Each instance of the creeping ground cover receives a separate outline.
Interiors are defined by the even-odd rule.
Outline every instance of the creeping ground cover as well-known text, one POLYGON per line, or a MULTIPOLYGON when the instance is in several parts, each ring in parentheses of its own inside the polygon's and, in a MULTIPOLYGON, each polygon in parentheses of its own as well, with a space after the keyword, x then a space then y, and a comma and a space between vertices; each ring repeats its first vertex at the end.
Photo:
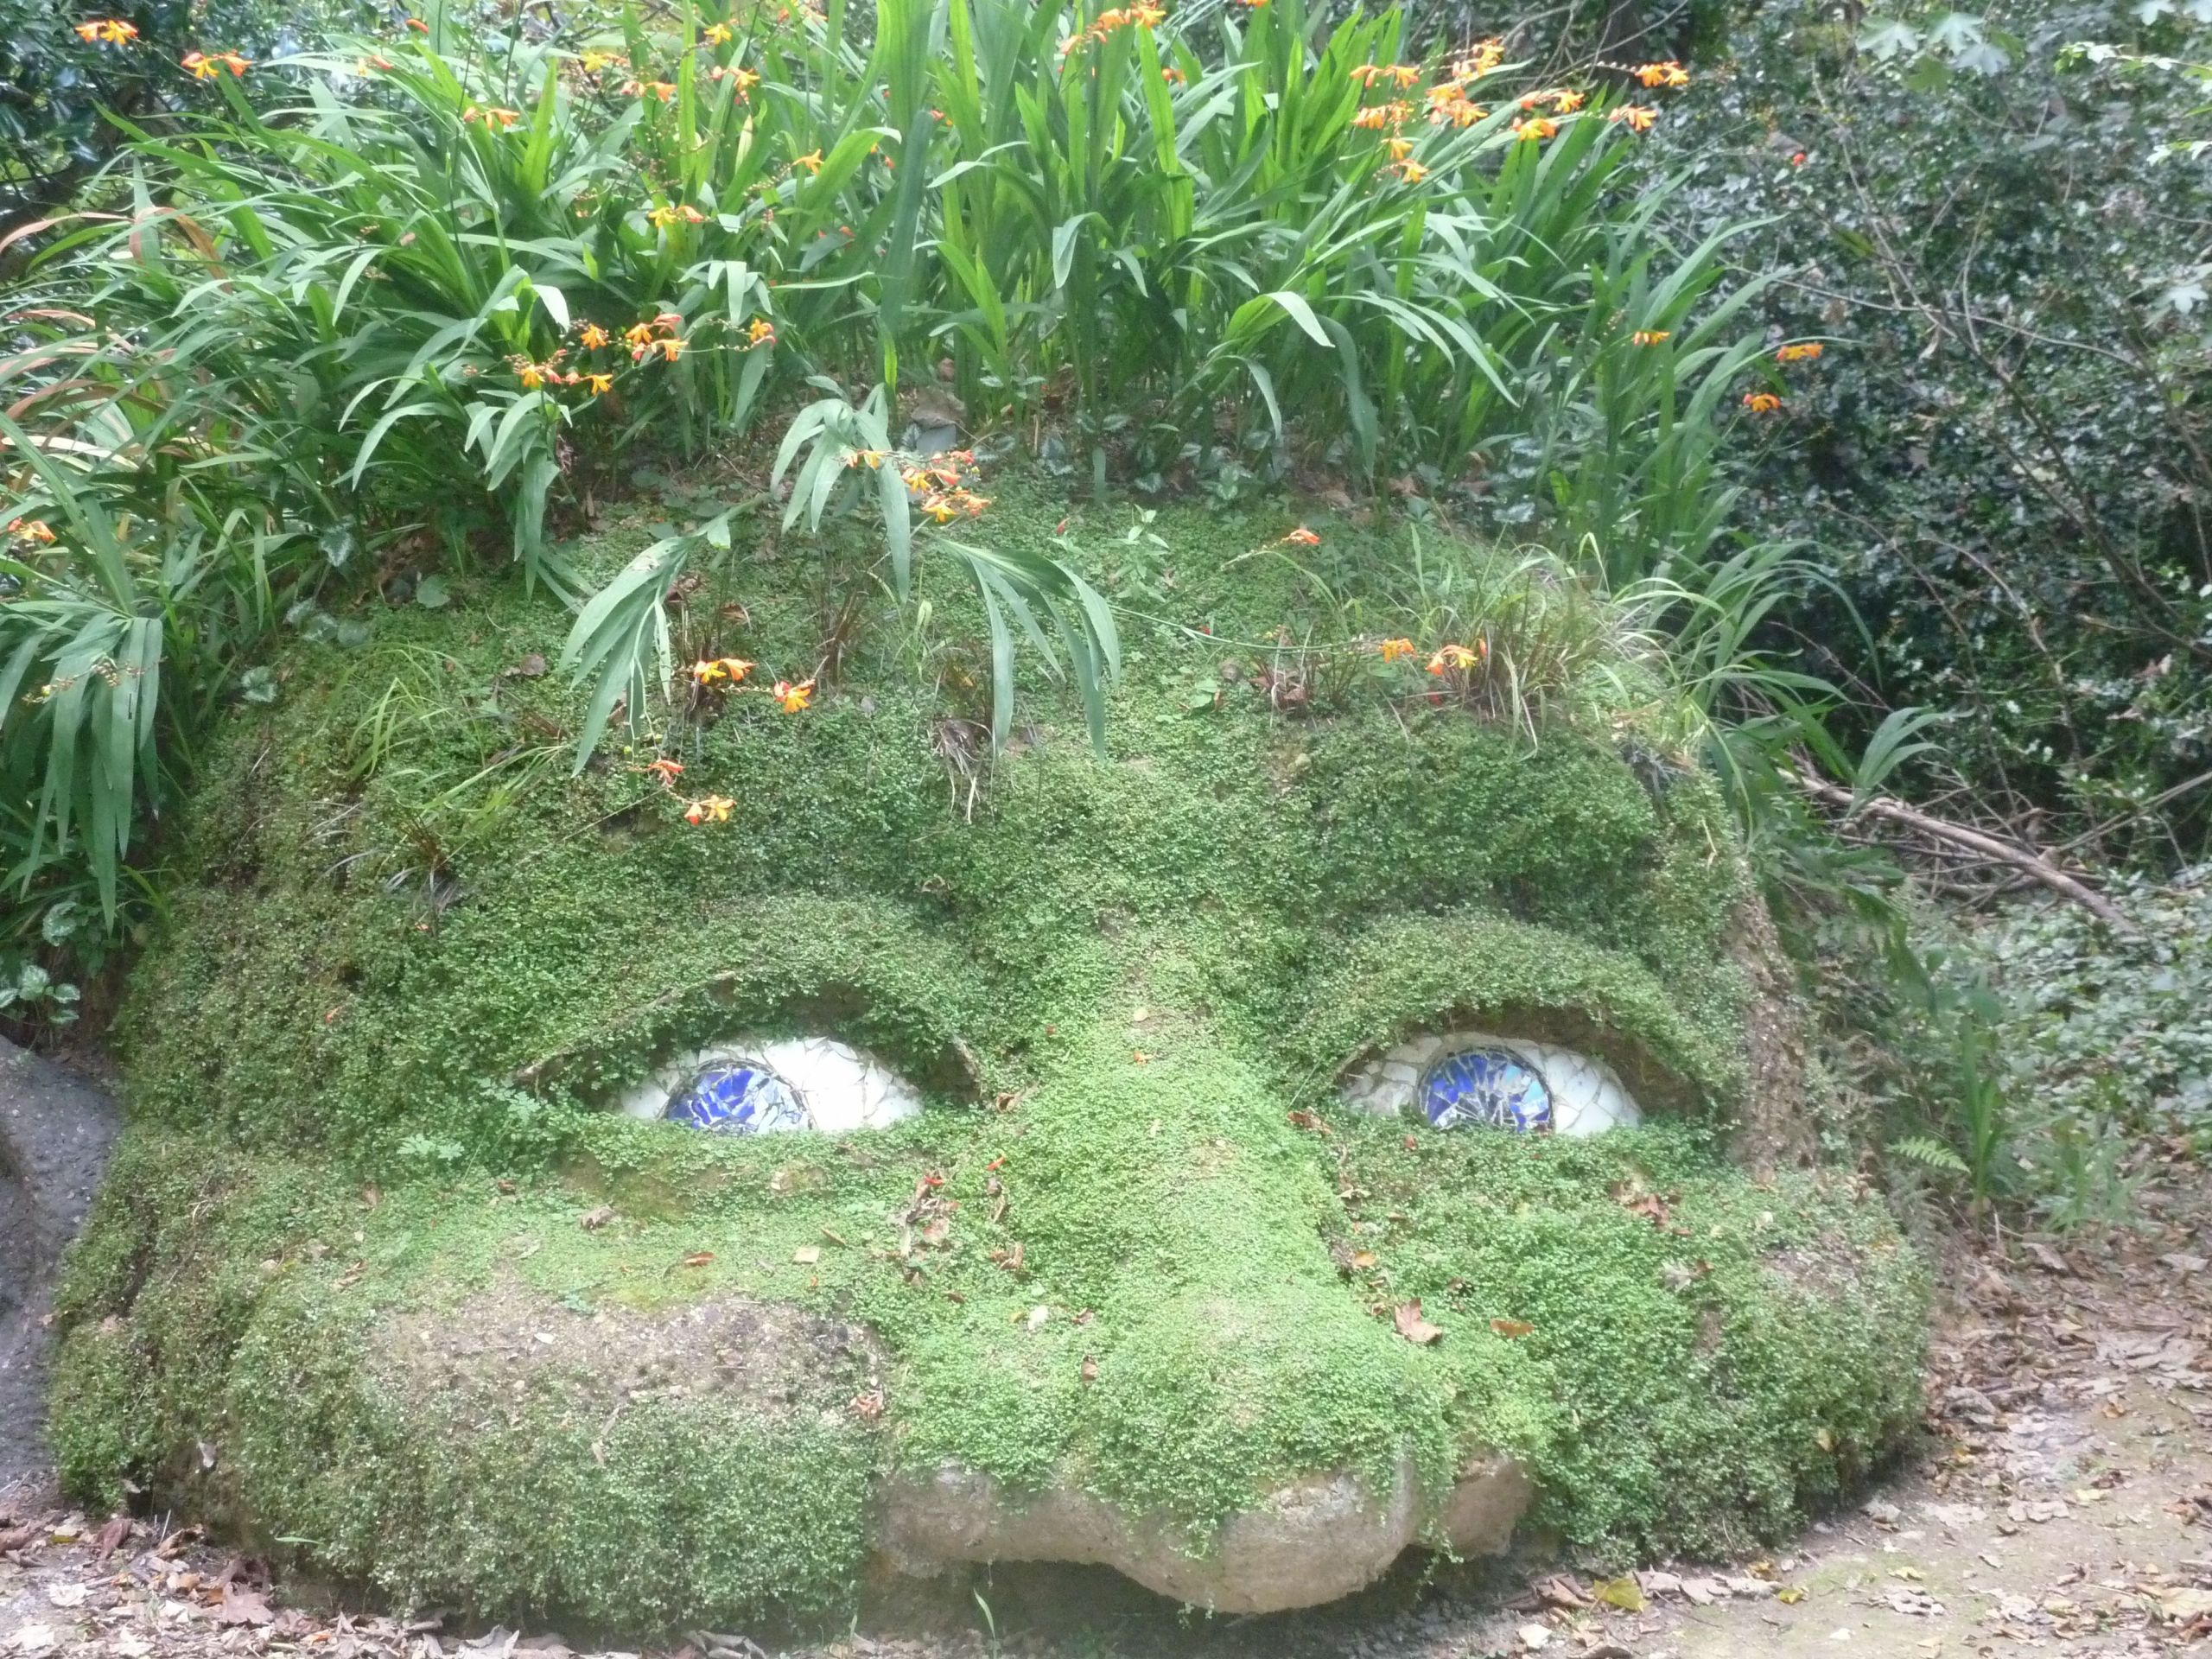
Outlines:
MULTIPOLYGON (((1437 1545, 1456 1478, 1503 1457, 1532 1493, 1518 1532, 1613 1562, 1770 1536, 1879 1465, 1914 1421, 1924 1282, 1915 1255, 1847 1173, 1738 1166, 1737 1127, 1806 1109, 1757 1090, 1750 886, 1719 791, 1681 757, 1680 692, 1572 576, 1441 535, 1253 512, 1088 506, 1013 468, 985 479, 1007 546, 1045 545, 1122 610, 1122 662, 1096 748, 1079 694, 1035 674, 991 774, 979 600, 954 567, 922 565, 909 612, 852 562, 794 556, 756 505, 670 609, 683 675, 674 703, 573 765, 589 691, 545 671, 573 621, 553 597, 500 573, 454 579, 445 605, 380 609, 365 644, 301 643, 271 665, 276 695, 227 721, 181 834, 172 913, 138 970, 120 1028, 133 1126, 62 1294, 54 1436, 67 1481, 87 1502, 150 1491, 337 1579, 489 1612, 543 1608, 632 1630, 838 1614, 945 1471, 987 1478, 1013 1503, 1049 1492, 1098 1500, 1197 1563, 1285 1484, 1348 1471, 1372 1508, 1402 1491, 1437 1545), (1577 1046, 1633 1084, 1644 1123, 1588 1140, 1434 1128, 1347 1107, 1338 1073, 1414 1033, 1467 1026, 1577 1046), (810 1037, 854 1045, 918 1091, 918 1115, 852 1133, 709 1135, 620 1106, 667 1061, 719 1042, 810 1037)), ((600 581, 659 538, 647 512, 626 512, 560 556, 600 581)))

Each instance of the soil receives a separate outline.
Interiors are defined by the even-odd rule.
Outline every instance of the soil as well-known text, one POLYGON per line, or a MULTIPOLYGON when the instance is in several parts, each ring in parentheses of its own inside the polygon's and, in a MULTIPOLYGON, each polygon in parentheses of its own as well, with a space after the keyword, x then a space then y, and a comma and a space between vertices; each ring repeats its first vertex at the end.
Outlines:
POLYGON ((1438 1569, 1411 1563, 1362 1596, 1309 1613, 1238 1620, 1179 1614, 1107 1573, 1051 1568, 907 1588, 875 1599, 881 1633, 789 1644, 762 1633, 703 1632, 646 1649, 594 1644, 574 1634, 473 1626, 430 1609, 410 1617, 335 1608, 314 1586, 270 1582, 266 1567, 214 1547, 174 1517, 99 1519, 65 1511, 36 1479, 0 1484, 0 1656, 162 1659, 286 1654, 409 1659, 631 1653, 645 1659, 1476 1659, 1540 1652, 1582 1659, 1798 1659, 1798 1656, 2212 1656, 2212 1212, 2193 1192, 2188 1212, 2151 1208, 2143 1226, 2097 1242, 1985 1237, 1949 1246, 1923 1448, 1877 1491, 1761 1560, 1666 1566, 1610 1580, 1539 1560, 1438 1569))

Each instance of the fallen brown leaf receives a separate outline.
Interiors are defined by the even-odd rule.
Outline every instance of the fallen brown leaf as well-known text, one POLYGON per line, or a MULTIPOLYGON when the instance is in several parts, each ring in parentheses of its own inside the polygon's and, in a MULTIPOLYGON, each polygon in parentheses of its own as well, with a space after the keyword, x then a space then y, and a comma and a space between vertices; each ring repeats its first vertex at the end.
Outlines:
POLYGON ((1421 1302, 1417 1300, 1397 1306, 1393 1315, 1394 1325, 1398 1334, 1416 1344, 1428 1344, 1437 1341, 1445 1334, 1443 1329, 1422 1319, 1421 1302))

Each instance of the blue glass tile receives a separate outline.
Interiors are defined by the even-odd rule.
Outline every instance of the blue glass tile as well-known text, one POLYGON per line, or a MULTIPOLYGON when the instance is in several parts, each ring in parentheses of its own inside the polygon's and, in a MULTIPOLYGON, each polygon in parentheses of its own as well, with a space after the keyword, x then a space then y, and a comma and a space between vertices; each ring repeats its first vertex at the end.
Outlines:
POLYGON ((1554 1125, 1550 1095, 1541 1074, 1512 1052, 1497 1049, 1476 1049, 1449 1055, 1435 1064, 1422 1081, 1421 1100, 1424 1115, 1433 1127, 1444 1128, 1471 1125, 1500 1128, 1527 1133, 1548 1133, 1554 1125))
POLYGON ((712 1132, 741 1135, 808 1128, 807 1116, 793 1090, 771 1071, 740 1062, 714 1065, 703 1070, 671 1099, 663 1116, 668 1121, 712 1132))

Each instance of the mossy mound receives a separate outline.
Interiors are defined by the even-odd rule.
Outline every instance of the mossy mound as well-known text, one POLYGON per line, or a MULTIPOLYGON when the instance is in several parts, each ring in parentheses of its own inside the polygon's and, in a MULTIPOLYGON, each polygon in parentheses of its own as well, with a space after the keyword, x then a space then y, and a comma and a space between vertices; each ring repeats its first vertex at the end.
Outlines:
MULTIPOLYGON (((1448 570, 1464 599, 1500 568, 1449 540, 1386 540, 1300 568, 1262 556, 1288 521, 1179 512, 1085 524, 1014 488, 993 532, 1060 546, 1123 604, 1129 664, 1099 757, 1050 686, 1028 687, 1027 724, 995 767, 974 747, 977 664, 959 593, 924 584, 933 625, 918 630, 847 563, 766 543, 683 602, 683 646, 802 678, 834 644, 835 680, 804 715, 748 692, 704 694, 660 736, 569 775, 575 698, 550 674, 566 616, 503 578, 455 582, 449 608, 382 610, 365 646, 295 651, 273 709, 242 710, 207 773, 182 855, 195 875, 136 976, 124 1031, 132 1130, 66 1288, 54 1433, 71 1486, 91 1499, 150 1486, 349 1579, 499 1612, 551 1609, 639 1630, 823 1612, 854 1594, 882 1478, 957 1465, 1020 1491, 1075 1488, 1185 1529, 1192 1553, 1268 1488, 1322 1470, 1414 1471, 1432 1507, 1472 1452, 1509 1452, 1536 1483, 1533 1523, 1605 1554, 1726 1548, 1783 1527, 1891 1449, 1913 1418, 1924 1285, 1883 1213, 1839 1175, 1745 1176, 1722 1150, 1745 1088, 1744 978, 1727 948, 1747 893, 1714 791, 1693 771, 1626 761, 1666 715, 1637 666, 1592 654, 1531 728, 1477 716, 1345 650, 1294 719, 1270 705, 1266 666, 1308 630, 1397 621, 1448 570), (1564 1023, 1639 1082, 1653 1123, 1583 1143, 1430 1131, 1338 1110, 1332 1078, 1354 1056, 1452 1021, 1564 1023), (782 1033, 836 1035, 895 1065, 930 1100, 918 1119, 861 1136, 709 1137, 608 1110, 620 1090, 703 1042, 782 1033), (734 800, 730 821, 691 825, 646 763, 664 753, 687 792, 734 800), (1441 1339, 1408 1341, 1392 1316, 1415 1299, 1441 1339)), ((578 553, 605 570, 648 538, 630 523, 578 553)), ((1580 628, 1572 594, 1517 600, 1580 628)))

